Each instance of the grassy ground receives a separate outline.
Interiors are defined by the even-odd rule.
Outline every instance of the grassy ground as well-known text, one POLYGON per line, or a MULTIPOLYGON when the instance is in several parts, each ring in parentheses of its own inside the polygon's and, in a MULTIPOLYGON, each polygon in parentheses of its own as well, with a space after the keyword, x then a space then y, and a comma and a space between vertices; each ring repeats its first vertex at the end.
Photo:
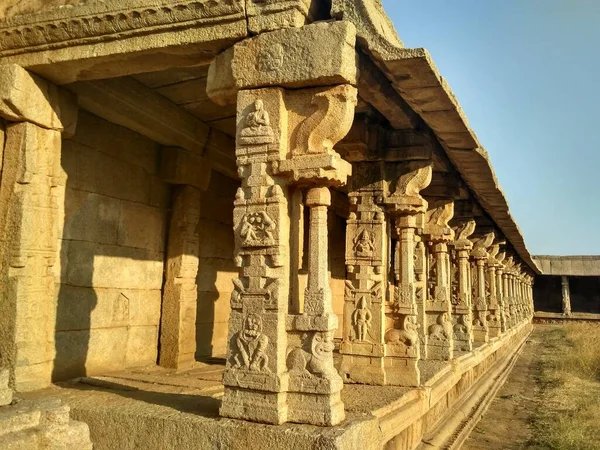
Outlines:
POLYGON ((565 326, 548 329, 544 347, 539 359, 536 380, 537 386, 532 386, 532 390, 539 391, 539 399, 534 412, 531 416, 532 438, 527 448, 538 449, 575 450, 600 450, 600 326, 593 324, 570 324, 565 326))

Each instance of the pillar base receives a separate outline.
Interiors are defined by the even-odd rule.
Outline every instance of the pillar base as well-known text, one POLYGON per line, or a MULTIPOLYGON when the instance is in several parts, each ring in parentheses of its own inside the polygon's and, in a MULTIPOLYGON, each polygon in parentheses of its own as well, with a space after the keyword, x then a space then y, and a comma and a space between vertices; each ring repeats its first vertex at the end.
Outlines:
POLYGON ((224 394, 219 412, 222 417, 226 417, 278 425, 282 424, 288 421, 288 395, 284 392, 277 393, 233 388, 225 386, 224 390, 224 394))
POLYGON ((342 422, 345 418, 344 406, 341 400, 340 393, 323 395, 306 393, 293 392, 289 392, 287 396, 288 410, 288 421, 293 422, 309 424, 320 426, 334 426, 342 422))
POLYGON ((473 349, 473 341, 467 337, 461 338, 457 338, 455 335, 454 342, 454 351, 457 352, 471 352, 473 349))
POLYGON ((489 340, 489 332, 487 328, 479 326, 474 326, 473 329, 473 335, 474 343, 478 345, 480 345, 488 342, 489 340))
POLYGON ((451 342, 445 341, 437 341, 430 339, 427 345, 427 357, 422 359, 430 360, 434 360, 447 361, 453 359, 453 351, 454 349, 451 342))

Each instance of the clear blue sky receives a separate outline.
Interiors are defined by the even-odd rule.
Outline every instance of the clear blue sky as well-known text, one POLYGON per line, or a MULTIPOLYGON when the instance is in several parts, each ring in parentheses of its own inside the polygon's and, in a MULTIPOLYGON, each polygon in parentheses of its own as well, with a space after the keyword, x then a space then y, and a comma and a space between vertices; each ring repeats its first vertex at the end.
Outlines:
POLYGON ((474 130, 489 153, 498 178, 507 198, 513 215, 519 225, 531 254, 600 254, 600 0, 383 0, 384 6, 406 46, 428 48, 441 74, 446 78, 462 105, 474 130))

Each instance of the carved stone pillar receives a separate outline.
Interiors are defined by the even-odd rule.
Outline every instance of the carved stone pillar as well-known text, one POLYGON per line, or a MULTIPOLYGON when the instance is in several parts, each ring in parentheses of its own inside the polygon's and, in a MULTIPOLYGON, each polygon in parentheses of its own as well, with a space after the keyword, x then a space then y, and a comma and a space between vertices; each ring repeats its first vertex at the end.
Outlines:
POLYGON ((237 103, 236 161, 242 185, 236 196, 234 211, 234 230, 236 237, 236 263, 241 269, 232 296, 227 363, 223 381, 225 388, 220 414, 224 416, 277 424, 288 421, 330 426, 344 420, 344 409, 339 396, 343 383, 333 365, 333 333, 337 326, 337 318, 332 312, 327 270, 327 207, 330 201, 328 186, 345 184, 352 167, 332 149, 348 132, 352 124, 357 97, 355 30, 350 23, 338 21, 270 32, 239 42, 216 58, 209 68, 207 94, 218 104, 237 103), (299 261, 299 242, 301 189, 306 189, 306 204, 310 210, 308 284, 302 299, 298 288, 298 267, 289 260, 299 261))
POLYGON ((487 319, 488 323, 489 337, 492 338, 498 337, 502 331, 502 313, 501 296, 496 276, 496 269, 500 264, 497 259, 500 245, 505 242, 500 242, 491 246, 486 266, 486 289, 488 293, 488 312, 487 319))
POLYGON ((456 238, 452 245, 454 249, 453 262, 453 285, 455 286, 452 293, 454 344, 455 351, 466 352, 472 351, 473 345, 473 336, 472 287, 471 269, 469 259, 473 244, 468 238, 474 232, 476 224, 474 220, 463 222, 463 223, 454 229, 456 238))
POLYGON ((385 343, 384 339, 386 315, 387 254, 389 236, 387 223, 382 205, 383 197, 383 175, 381 162, 354 164, 349 196, 350 202, 350 216, 347 222, 346 235, 346 253, 347 275, 344 312, 344 326, 343 339, 340 349, 342 355, 341 372, 345 378, 345 382, 385 385, 388 379, 384 356, 385 343))
POLYGON ((505 325, 507 330, 512 328, 511 305, 512 299, 511 280, 511 276, 509 272, 510 268, 507 261, 504 266, 503 281, 503 287, 504 297, 503 295, 504 303, 504 315, 505 325))
POLYGON ((567 276, 561 276, 562 298, 562 314, 566 316, 570 316, 571 314, 570 290, 569 285, 569 280, 567 276))
POLYGON ((424 236, 428 244, 428 275, 425 305, 426 321, 425 325, 426 343, 426 354, 422 358, 432 360, 452 360, 454 351, 453 336, 450 261, 448 250, 448 243, 454 239, 454 232, 448 224, 454 213, 454 202, 450 200, 441 200, 430 203, 426 216, 424 231, 424 236))
POLYGON ((430 163, 412 162, 407 164, 399 164, 398 169, 402 172, 395 183, 395 192, 384 200, 388 210, 394 219, 396 241, 394 250, 394 281, 393 298, 386 309, 387 323, 385 337, 385 353, 390 357, 388 364, 395 371, 389 370, 390 379, 388 384, 408 386, 419 386, 420 380, 418 361, 420 356, 419 339, 417 328, 417 308, 415 286, 415 257, 416 230, 423 227, 424 216, 428 204, 419 193, 431 182, 432 170, 430 163))
POLYGON ((498 310, 500 321, 500 327, 501 333, 507 332, 506 302, 507 302, 506 295, 506 285, 504 275, 504 266, 503 262, 505 258, 505 253, 503 252, 496 257, 497 263, 495 270, 496 288, 497 292, 498 306, 498 310))
POLYGON ((489 283, 486 274, 485 266, 489 256, 487 250, 494 240, 494 233, 492 232, 487 234, 475 241, 471 255, 473 260, 472 269, 472 290, 474 299, 473 304, 473 329, 474 343, 479 345, 488 342, 489 336, 488 323, 487 319, 488 313, 488 304, 487 299, 488 295, 489 283))
POLYGON ((57 291, 56 287, 60 272, 58 261, 64 209, 64 189, 66 182, 61 166, 61 134, 72 134, 76 123, 77 103, 73 95, 14 65, 0 66, 0 122, 6 121, 0 147, 0 297, 2 301, 2 313, 0 317, 0 367, 10 368, 11 385, 19 392, 44 388, 50 384, 55 354, 55 336, 57 291))

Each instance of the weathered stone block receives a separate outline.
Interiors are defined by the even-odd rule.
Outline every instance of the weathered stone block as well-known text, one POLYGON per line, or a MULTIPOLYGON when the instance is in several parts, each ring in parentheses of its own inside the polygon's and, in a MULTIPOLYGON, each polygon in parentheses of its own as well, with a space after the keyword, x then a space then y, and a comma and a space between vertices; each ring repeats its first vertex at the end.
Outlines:
POLYGON ((207 87, 207 93, 212 100, 220 104, 234 103, 237 90, 274 86, 294 88, 340 84, 357 84, 357 65, 355 48, 356 32, 354 26, 349 22, 338 22, 322 22, 302 27, 273 31, 241 42, 217 57, 210 66, 207 87))
POLYGON ((139 248, 149 250, 155 252, 163 252, 165 243, 165 227, 166 215, 165 211, 157 208, 127 201, 123 201, 121 215, 118 228, 118 233, 117 244, 123 246, 139 248))
POLYGON ((72 135, 75 130, 78 109, 76 97, 69 92, 48 82, 37 76, 30 73, 18 65, 12 64, 0 67, 0 116, 8 121, 19 122, 31 122, 43 128, 52 129, 72 135))
POLYGON ((106 244, 117 244, 117 230, 121 207, 120 200, 98 194, 67 188, 66 190, 64 226, 62 235, 63 239, 88 241, 106 244))
POLYGON ((102 288, 157 289, 161 289, 162 285, 163 258, 162 253, 152 252, 147 250, 109 245, 105 245, 79 241, 70 241, 68 254, 67 283, 76 286, 82 286, 102 288))
POLYGON ((164 147, 162 150, 160 175, 162 179, 169 183, 178 184, 190 185, 195 187, 202 191, 207 189, 210 181, 211 169, 209 160, 192 152, 182 148, 174 147, 164 147))
POLYGON ((129 328, 128 333, 125 361, 127 367, 155 364, 157 357, 158 333, 158 326, 137 326, 129 328))

